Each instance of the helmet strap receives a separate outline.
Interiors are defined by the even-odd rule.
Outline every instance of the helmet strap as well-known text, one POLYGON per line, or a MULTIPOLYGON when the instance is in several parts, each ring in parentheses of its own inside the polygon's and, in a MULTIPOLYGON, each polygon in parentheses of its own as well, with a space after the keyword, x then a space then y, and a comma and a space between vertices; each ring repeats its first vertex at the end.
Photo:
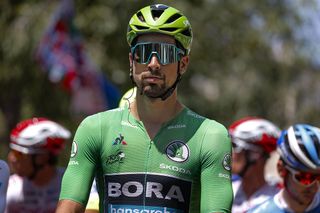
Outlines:
POLYGON ((247 171, 250 167, 250 166, 255 164, 257 161, 253 159, 252 158, 250 155, 250 151, 246 151, 245 156, 246 162, 244 166, 240 172, 239 171, 239 176, 243 178, 247 171))
POLYGON ((31 175, 27 177, 29 180, 33 180, 41 169, 46 165, 38 165, 36 162, 36 160, 37 154, 34 154, 31 156, 33 168, 33 171, 31 175))
POLYGON ((176 88, 178 84, 182 78, 182 75, 180 73, 180 61, 178 62, 177 77, 173 85, 167 89, 165 93, 160 96, 156 97, 157 98, 161 98, 162 101, 166 100, 168 97, 172 95, 172 94, 176 88))
POLYGON ((301 205, 305 204, 295 195, 294 194, 288 186, 287 182, 287 178, 289 178, 288 175, 290 174, 286 173, 286 176, 284 178, 284 186, 289 196, 295 201, 301 205))

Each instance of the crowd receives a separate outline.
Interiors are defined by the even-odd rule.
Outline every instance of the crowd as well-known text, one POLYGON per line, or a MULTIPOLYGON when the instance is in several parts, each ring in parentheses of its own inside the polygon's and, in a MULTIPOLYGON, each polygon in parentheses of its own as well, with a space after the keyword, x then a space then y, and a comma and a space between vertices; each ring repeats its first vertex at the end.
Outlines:
POLYGON ((320 212, 320 129, 314 126, 302 123, 292 124, 282 130, 274 123, 264 118, 252 116, 236 120, 227 128, 212 119, 206 118, 191 110, 178 100, 177 87, 188 68, 192 40, 193 36, 191 26, 187 18, 175 8, 160 4, 155 4, 141 9, 132 16, 128 24, 127 39, 130 48, 129 55, 130 70, 129 75, 134 87, 125 94, 118 108, 95 114, 85 118, 79 126, 73 138, 69 162, 65 169, 57 166, 57 160, 66 143, 71 140, 71 132, 60 124, 46 118, 36 117, 21 121, 10 133, 10 150, 6 161, 0 160, 0 213, 65 213, 85 212, 89 213, 102 212, 188 212, 279 213, 283 212, 312 213, 320 212), (266 178, 269 172, 266 167, 271 155, 277 153, 278 159, 273 168, 278 172, 280 178, 266 178))

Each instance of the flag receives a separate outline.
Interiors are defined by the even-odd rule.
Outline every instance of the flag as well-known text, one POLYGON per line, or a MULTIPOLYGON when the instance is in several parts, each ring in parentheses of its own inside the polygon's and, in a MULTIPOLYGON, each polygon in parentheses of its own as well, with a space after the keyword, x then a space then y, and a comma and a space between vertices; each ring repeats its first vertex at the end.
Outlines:
POLYGON ((74 10, 74 4, 72 0, 62 0, 54 15, 48 28, 45 32, 40 42, 36 52, 36 59, 39 63, 51 82, 61 84, 65 90, 69 92, 71 96, 71 112, 78 115, 87 115, 108 109, 115 108, 120 98, 120 93, 116 87, 109 81, 106 78, 98 68, 94 65, 89 57, 86 53, 84 46, 84 41, 79 31, 74 24, 73 21, 75 15, 74 10))

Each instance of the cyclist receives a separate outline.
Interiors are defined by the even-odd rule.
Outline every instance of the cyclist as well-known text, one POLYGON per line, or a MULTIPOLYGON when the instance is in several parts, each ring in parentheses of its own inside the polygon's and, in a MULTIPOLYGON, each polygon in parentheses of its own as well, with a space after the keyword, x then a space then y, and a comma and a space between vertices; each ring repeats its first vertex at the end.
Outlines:
POLYGON ((135 100, 127 107, 123 107, 89 116, 80 125, 75 135, 69 164, 63 179, 62 188, 57 213, 83 212, 86 205, 92 182, 96 173, 97 186, 100 198, 100 212, 230 212, 233 199, 231 181, 231 144, 226 128, 217 122, 203 117, 190 110, 178 101, 176 88, 188 66, 192 34, 190 23, 182 13, 174 8, 160 4, 156 4, 143 8, 133 15, 129 23, 127 35, 127 40, 131 48, 129 55, 131 79, 137 88, 135 100))
POLYGON ((249 211, 253 213, 287 213, 291 212, 298 213, 316 213, 320 212, 320 194, 319 190, 320 172, 320 129, 316 127, 305 124, 296 124, 283 131, 281 136, 279 139, 277 144, 280 155, 277 166, 280 175, 284 181, 284 188, 274 196, 255 208, 249 211))
POLYGON ((17 124, 15 128, 11 132, 10 151, 8 155, 8 162, 13 174, 10 176, 7 195, 7 200, 6 213, 51 213, 55 211, 59 196, 62 177, 64 170, 56 166, 58 154, 63 150, 65 142, 70 136, 70 132, 59 124, 45 118, 31 118, 23 121, 17 124))
POLYGON ((8 182, 9 177, 10 173, 9 168, 6 162, 2 160, 0 160, 0 213, 3 213, 5 209, 6 203, 6 197, 8 182))
POLYGON ((229 133, 231 137, 233 147, 232 172, 240 177, 232 182, 234 195, 234 200, 232 208, 232 212, 235 213, 245 212, 251 207, 261 203, 277 192, 280 188, 276 184, 267 182, 265 178, 265 174, 264 172, 266 163, 270 156, 270 153, 276 149, 276 142, 280 134, 280 129, 271 122, 265 119, 257 117, 245 117, 238 120, 231 124, 229 128, 229 133))

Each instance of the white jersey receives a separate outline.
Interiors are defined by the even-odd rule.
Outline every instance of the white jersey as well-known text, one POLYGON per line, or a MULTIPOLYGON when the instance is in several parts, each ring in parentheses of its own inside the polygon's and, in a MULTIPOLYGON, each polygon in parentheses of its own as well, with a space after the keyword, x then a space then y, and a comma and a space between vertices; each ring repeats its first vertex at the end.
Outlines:
POLYGON ((259 189, 249 198, 247 197, 242 188, 242 182, 241 180, 237 180, 232 182, 233 186, 234 198, 232 209, 232 213, 242 213, 246 212, 251 208, 262 203, 268 199, 273 196, 279 191, 279 187, 275 185, 270 185, 266 183, 266 184, 259 189))
POLYGON ((9 177, 10 175, 10 171, 8 166, 6 162, 2 160, 0 160, 0 213, 3 213, 5 209, 6 203, 6 196, 8 184, 9 177))
POLYGON ((7 200, 6 213, 54 213, 59 199, 60 190, 61 186, 61 180, 65 169, 59 168, 55 176, 48 185, 40 187, 35 185, 28 179, 14 174, 10 176, 8 189, 7 196, 7 200))

